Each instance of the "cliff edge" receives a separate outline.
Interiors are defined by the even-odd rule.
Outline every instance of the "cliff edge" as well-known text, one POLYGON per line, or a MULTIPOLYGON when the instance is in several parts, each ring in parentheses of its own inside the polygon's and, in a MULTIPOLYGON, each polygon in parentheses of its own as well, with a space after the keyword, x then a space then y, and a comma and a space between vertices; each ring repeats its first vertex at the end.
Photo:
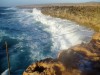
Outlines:
POLYGON ((92 38, 92 39, 89 43, 85 44, 83 43, 70 48, 69 49, 63 50, 60 52, 59 53, 57 58, 55 59, 49 58, 39 61, 35 63, 34 63, 27 68, 24 72, 23 75, 100 75, 100 70, 99 72, 100 68, 100 33, 95 33, 92 38))
POLYGON ((70 20, 75 22, 79 24, 80 25, 82 25, 92 29, 98 32, 100 31, 100 3, 97 4, 99 5, 79 5, 65 6, 57 6, 43 7, 41 9, 42 13, 46 15, 50 15, 50 16, 64 19, 70 20))

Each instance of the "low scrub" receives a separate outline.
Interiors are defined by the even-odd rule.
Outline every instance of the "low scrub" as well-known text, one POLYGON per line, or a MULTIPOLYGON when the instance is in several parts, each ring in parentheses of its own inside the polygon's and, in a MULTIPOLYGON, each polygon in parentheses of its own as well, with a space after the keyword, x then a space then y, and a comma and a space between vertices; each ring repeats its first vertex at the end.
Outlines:
POLYGON ((92 29, 93 29, 98 32, 99 30, 100 32, 100 6, 99 5, 97 6, 56 6, 46 7, 42 8, 42 13, 46 15, 51 15, 51 16, 65 19, 71 20, 76 22, 81 25, 83 25, 92 29))

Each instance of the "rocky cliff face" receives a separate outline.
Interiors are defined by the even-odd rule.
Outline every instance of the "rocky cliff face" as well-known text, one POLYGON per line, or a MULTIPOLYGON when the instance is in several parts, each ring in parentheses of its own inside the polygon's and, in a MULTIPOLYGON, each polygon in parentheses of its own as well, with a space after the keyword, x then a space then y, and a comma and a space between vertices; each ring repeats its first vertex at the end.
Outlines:
POLYGON ((80 71, 76 69, 68 71, 67 72, 68 68, 67 70, 64 66, 59 60, 55 59, 54 59, 49 58, 45 59, 41 61, 35 63, 29 66, 26 70, 27 71, 24 71, 23 75, 71 75, 78 74, 76 75, 80 74, 80 71))
POLYGON ((82 5, 70 6, 55 6, 47 7, 43 7, 41 10, 43 14, 48 15, 55 17, 61 18, 64 19, 71 20, 79 24, 90 28, 95 30, 96 31, 100 31, 100 19, 99 21, 100 17, 100 13, 99 15, 100 11, 100 3, 99 5, 95 5, 89 6, 90 5, 86 6, 82 5))
POLYGON ((82 54, 87 58, 91 60, 96 61, 100 60, 100 33, 95 33, 97 34, 94 34, 91 41, 89 42, 91 43, 86 44, 82 44, 74 47, 73 50, 82 54))
POLYGON ((89 43, 85 44, 83 44, 77 45, 73 47, 66 50, 61 50, 63 51, 59 52, 57 59, 53 59, 49 58, 42 60, 31 65, 25 70, 27 71, 24 71, 23 75, 100 75, 100 33, 97 33, 93 35, 92 39, 89 43))
MULTIPOLYGON (((71 68, 73 71, 73 69, 77 69, 77 70, 81 71, 80 75, 99 75, 100 73, 99 71, 100 67, 100 33, 97 33, 93 35, 92 40, 88 43, 86 44, 82 43, 84 44, 80 44, 68 49, 69 50, 64 50, 59 53, 58 56, 58 60, 61 61, 66 68, 69 69, 71 68)), ((76 73, 75 75, 77 75, 76 73)))

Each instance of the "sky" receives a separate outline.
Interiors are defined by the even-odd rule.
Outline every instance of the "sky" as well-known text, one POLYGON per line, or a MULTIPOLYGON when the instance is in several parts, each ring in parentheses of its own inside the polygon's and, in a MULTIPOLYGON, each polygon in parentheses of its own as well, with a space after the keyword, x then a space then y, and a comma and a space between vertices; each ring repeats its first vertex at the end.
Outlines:
POLYGON ((89 2, 91 1, 96 2, 100 2, 100 0, 0 0, 0 7, 5 6, 14 6, 23 5, 36 4, 43 4, 56 3, 76 3, 89 2))

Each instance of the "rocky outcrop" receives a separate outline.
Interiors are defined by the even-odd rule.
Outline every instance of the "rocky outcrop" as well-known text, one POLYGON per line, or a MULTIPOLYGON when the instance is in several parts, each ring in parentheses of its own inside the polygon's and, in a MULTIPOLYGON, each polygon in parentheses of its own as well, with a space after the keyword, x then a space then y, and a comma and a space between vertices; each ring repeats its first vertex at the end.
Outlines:
POLYGON ((73 69, 77 68, 76 69, 81 71, 81 75, 99 75, 100 74, 99 69, 100 71, 100 33, 97 33, 93 35, 92 39, 89 43, 85 44, 83 44, 77 45, 73 47, 68 49, 69 50, 64 50, 59 53, 58 55, 58 59, 61 63, 62 61, 62 63, 67 69, 71 69, 69 68, 73 69))
POLYGON ((73 47, 66 50, 61 50, 63 51, 59 52, 57 59, 53 59, 49 58, 42 60, 31 65, 25 70, 27 71, 24 71, 23 75, 100 75, 100 71, 99 73, 100 69, 100 33, 97 33, 93 35, 92 39, 89 43, 85 44, 83 44, 77 45, 73 47))
POLYGON ((76 70, 76 69, 69 71, 67 71, 67 70, 64 66, 60 61, 56 59, 57 60, 54 59, 49 58, 42 60, 31 65, 25 70, 27 71, 24 71, 23 75, 72 75, 77 74, 75 75, 80 75, 80 71, 76 70))
POLYGON ((100 61, 100 33, 95 33, 97 34, 94 34, 91 41, 89 41, 91 42, 87 44, 83 44, 73 47, 73 49, 71 50, 73 50, 80 53, 84 55, 84 57, 85 57, 90 60, 95 61, 100 61))
POLYGON ((93 5, 93 6, 88 5, 88 6, 81 5, 75 6, 77 5, 73 6, 58 6, 44 7, 41 9, 41 12, 46 15, 50 15, 50 16, 64 19, 70 20, 75 22, 79 24, 80 25, 82 25, 90 28, 94 30, 99 32, 100 30, 100 19, 99 21, 100 17, 100 13, 99 15, 100 11, 100 6, 96 5, 97 6, 93 5))

